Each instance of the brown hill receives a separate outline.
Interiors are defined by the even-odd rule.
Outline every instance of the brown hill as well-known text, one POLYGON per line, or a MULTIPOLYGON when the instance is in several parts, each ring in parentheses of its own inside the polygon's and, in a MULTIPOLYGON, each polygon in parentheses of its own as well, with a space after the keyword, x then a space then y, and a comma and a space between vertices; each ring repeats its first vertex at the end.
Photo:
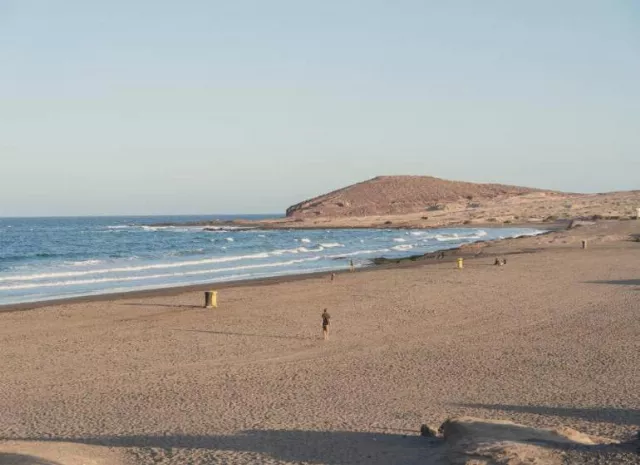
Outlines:
POLYGON ((535 189, 506 185, 450 181, 428 176, 382 176, 334 191, 302 202, 288 208, 286 213, 288 217, 305 217, 314 216, 333 217, 356 216, 389 215, 420 212, 421 211, 444 209, 444 204, 462 201, 478 201, 525 194, 542 191, 535 189))

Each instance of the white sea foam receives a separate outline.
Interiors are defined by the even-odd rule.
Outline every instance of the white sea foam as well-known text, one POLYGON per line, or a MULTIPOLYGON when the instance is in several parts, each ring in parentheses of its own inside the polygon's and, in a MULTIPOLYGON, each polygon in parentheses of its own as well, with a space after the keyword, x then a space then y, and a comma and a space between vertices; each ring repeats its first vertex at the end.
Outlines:
POLYGON ((276 267, 286 266, 319 260, 322 257, 312 257, 310 258, 291 260, 284 262, 279 262, 249 265, 233 267, 214 269, 190 271, 179 273, 168 273, 149 275, 119 277, 61 281, 37 283, 12 284, 0 286, 0 290, 9 290, 30 289, 48 287, 61 287, 79 285, 135 281, 186 276, 190 276, 221 273, 231 271, 238 271, 276 267))
POLYGON ((138 227, 144 231, 152 232, 167 231, 181 233, 200 232, 203 230, 202 227, 196 226, 180 226, 180 227, 168 225, 169 226, 153 226, 143 225, 138 227))
MULTIPOLYGON (((8 276, 0 277, 0 282, 25 281, 31 281, 58 278, 68 278, 115 273, 142 272, 155 269, 159 270, 186 267, 200 266, 217 263, 222 263, 245 260, 265 259, 270 257, 279 256, 286 254, 315 253, 323 251, 324 247, 312 248, 299 247, 295 249, 284 249, 245 255, 241 255, 225 257, 208 258, 200 260, 192 260, 170 263, 164 263, 122 267, 60 272, 42 273, 27 275, 8 276)), ((362 252, 355 252, 356 255, 362 252)), ((222 249, 227 249, 223 245, 222 249)))
POLYGON ((44 273, 29 275, 10 276, 0 277, 0 282, 13 281, 28 281, 44 279, 76 277, 98 274, 119 273, 123 273, 143 271, 155 269, 167 269, 192 266, 200 266, 208 264, 229 262, 252 259, 263 259, 271 256, 266 252, 261 253, 226 257, 220 257, 198 260, 194 260, 171 263, 151 264, 147 265, 111 268, 77 271, 44 273))
POLYGON ((413 249, 413 246, 409 244, 403 244, 401 245, 394 246, 393 245, 392 250, 399 251, 405 251, 413 249))
POLYGON ((402 238, 394 238, 393 241, 396 242, 406 242, 406 239, 402 238))
POLYGON ((67 265, 76 267, 81 266, 87 266, 96 265, 105 262, 102 260, 95 259, 91 259, 89 260, 70 262, 66 263, 67 265))
POLYGON ((307 238, 302 238, 300 241, 304 243, 311 243, 311 240, 307 238))
POLYGON ((295 249, 283 249, 275 250, 270 252, 270 255, 275 256, 279 256, 289 253, 295 254, 299 252, 299 249, 297 248, 295 249))
POLYGON ((296 254, 300 253, 319 252, 324 250, 324 247, 320 246, 320 247, 314 249, 310 249, 305 247, 300 247, 293 249, 280 249, 269 252, 269 255, 274 256, 280 256, 286 254, 296 254))
POLYGON ((455 234, 453 235, 439 235, 435 236, 435 239, 440 242, 454 241, 458 241, 460 240, 459 235, 455 234))
POLYGON ((225 239, 229 242, 234 242, 234 239, 230 237, 228 237, 225 239))
POLYGON ((392 249, 384 248, 386 249, 368 250, 364 250, 347 253, 334 255, 329 255, 324 258, 334 259, 338 259, 340 258, 361 255, 367 255, 377 253, 381 253, 388 252, 392 249))
POLYGON ((320 247, 322 246, 315 248, 311 248, 309 249, 304 247, 300 247, 298 250, 303 253, 316 252, 320 252, 326 249, 323 248, 325 247, 320 247))
POLYGON ((325 248, 331 248, 344 247, 344 245, 339 243, 322 243, 319 245, 325 248))
POLYGON ((513 238, 524 237, 536 236, 539 235, 544 234, 548 231, 540 230, 531 230, 517 235, 511 236, 509 236, 513 238))

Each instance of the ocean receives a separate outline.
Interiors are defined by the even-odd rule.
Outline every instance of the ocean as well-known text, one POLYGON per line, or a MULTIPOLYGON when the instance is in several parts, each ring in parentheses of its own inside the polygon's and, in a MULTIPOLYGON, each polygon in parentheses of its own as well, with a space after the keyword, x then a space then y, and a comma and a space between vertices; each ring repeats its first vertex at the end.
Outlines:
POLYGON ((462 244, 485 240, 539 234, 540 230, 524 228, 398 230, 391 229, 273 230, 221 228, 211 232, 194 226, 152 226, 165 223, 183 223, 218 219, 223 220, 242 218, 257 219, 276 216, 219 215, 213 216, 95 217, 61 218, 0 218, 0 305, 41 301, 63 298, 239 280, 323 271, 346 269, 352 259, 356 267, 368 266, 375 257, 395 258, 454 248, 462 244))

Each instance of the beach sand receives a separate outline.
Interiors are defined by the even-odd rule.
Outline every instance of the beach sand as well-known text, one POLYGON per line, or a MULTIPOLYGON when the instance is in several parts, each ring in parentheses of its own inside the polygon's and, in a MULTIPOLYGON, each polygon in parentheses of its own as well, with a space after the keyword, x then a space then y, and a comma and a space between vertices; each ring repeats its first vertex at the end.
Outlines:
POLYGON ((0 314, 0 438, 0 463, 47 464, 103 463, 176 464, 236 463, 391 464, 438 464, 442 447, 418 435, 421 423, 438 425, 448 418, 461 415, 510 420, 537 427, 568 426, 587 433, 625 441, 640 427, 640 245, 629 238, 640 233, 640 221, 610 222, 547 235, 465 248, 465 269, 456 270, 454 254, 444 259, 381 267, 371 272, 341 273, 332 284, 327 276, 225 288, 218 293, 219 309, 202 309, 202 292, 194 291, 71 302, 0 314), (320 316, 325 306, 332 315, 331 341, 323 342, 320 316), (509 258, 506 266, 493 266, 495 255, 509 258), (580 249, 581 239, 589 238, 589 249, 580 249))

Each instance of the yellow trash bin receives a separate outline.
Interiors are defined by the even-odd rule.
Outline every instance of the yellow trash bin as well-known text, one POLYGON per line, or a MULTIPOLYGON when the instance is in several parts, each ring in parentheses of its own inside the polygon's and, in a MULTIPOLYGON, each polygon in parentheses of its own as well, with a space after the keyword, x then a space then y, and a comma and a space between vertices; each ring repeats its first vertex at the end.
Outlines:
POLYGON ((457 265, 458 269, 463 269, 463 258, 458 258, 457 261, 457 265))
POLYGON ((206 291, 205 294, 205 308, 217 308, 217 291, 206 291))

